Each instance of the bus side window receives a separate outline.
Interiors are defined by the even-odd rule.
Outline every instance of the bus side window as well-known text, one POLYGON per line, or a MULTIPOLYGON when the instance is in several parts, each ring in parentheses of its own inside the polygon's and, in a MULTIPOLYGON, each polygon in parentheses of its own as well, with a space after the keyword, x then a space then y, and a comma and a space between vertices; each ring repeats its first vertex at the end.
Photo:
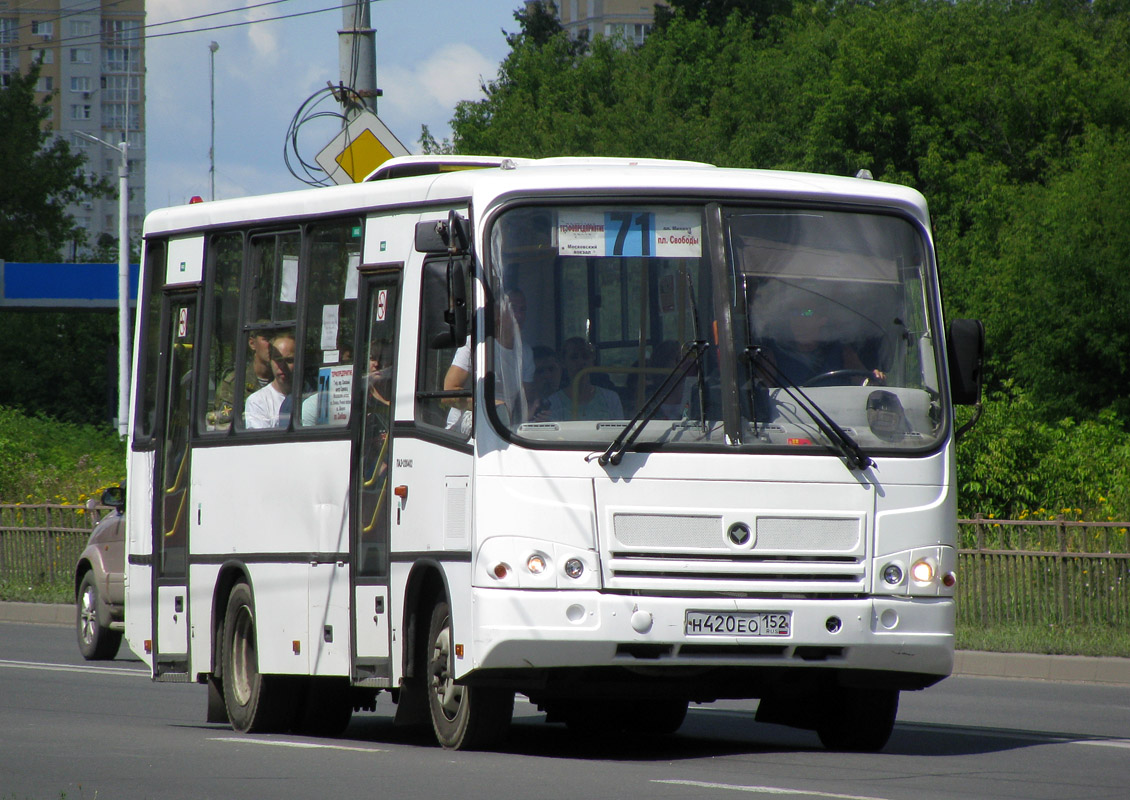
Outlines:
POLYGON ((421 304, 421 321, 415 418, 417 423, 428 428, 443 430, 466 442, 471 433, 471 393, 470 376, 462 389, 466 390, 465 397, 445 397, 445 380, 453 365, 472 375, 471 356, 472 338, 469 334, 461 345, 435 346, 449 336, 449 325, 445 314, 449 309, 448 258, 428 260, 424 265, 421 304))
POLYGON ((301 414, 295 425, 341 427, 348 424, 353 372, 352 348, 357 299, 358 265, 360 261, 362 221, 358 218, 314 224, 306 228, 307 246, 305 324, 302 360, 302 378, 294 387, 301 395, 301 414))
POLYGON ((246 387, 238 400, 240 404, 250 392, 259 388, 252 372, 250 382, 238 380, 237 370, 253 368, 253 355, 239 329, 239 297, 243 258, 243 237, 241 233, 215 235, 210 241, 208 253, 212 277, 207 344, 208 362, 206 368, 207 383, 204 396, 208 398, 205 414, 204 431, 229 431, 237 400, 236 386, 246 387))
POLYGON ((134 445, 149 444, 156 431, 156 406, 158 369, 160 358, 160 325, 161 303, 160 299, 165 277, 167 248, 165 240, 151 240, 146 244, 145 263, 146 318, 142 330, 142 341, 137 344, 143 350, 138 360, 140 374, 134 377, 138 395, 135 399, 137 414, 134 435, 134 445))

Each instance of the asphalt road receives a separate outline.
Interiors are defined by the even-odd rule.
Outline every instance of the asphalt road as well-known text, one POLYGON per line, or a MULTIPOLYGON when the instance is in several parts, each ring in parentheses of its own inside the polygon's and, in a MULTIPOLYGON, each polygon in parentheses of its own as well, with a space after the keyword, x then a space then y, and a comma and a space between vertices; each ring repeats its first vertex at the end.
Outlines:
POLYGON ((752 701, 693 707, 683 728, 674 737, 596 742, 575 736, 519 701, 512 734, 500 752, 450 753, 391 723, 393 706, 384 695, 375 714, 358 714, 342 739, 237 735, 225 726, 204 724, 205 692, 199 685, 152 684, 140 663, 124 655, 111 663, 91 664, 81 660, 68 627, 0 622, 0 800, 99 800, 237 798, 278 800, 339 797, 412 798, 735 798, 754 795, 801 799, 890 800, 973 798, 1121 800, 1130 796, 1130 687, 964 677, 954 677, 924 692, 904 693, 895 732, 885 751, 874 755, 827 753, 812 733, 752 722, 752 701))

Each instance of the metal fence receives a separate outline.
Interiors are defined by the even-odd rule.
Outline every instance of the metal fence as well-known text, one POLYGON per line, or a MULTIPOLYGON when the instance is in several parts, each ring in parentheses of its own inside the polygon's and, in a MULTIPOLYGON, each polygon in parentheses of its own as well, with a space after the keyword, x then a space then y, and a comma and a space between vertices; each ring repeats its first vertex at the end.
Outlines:
POLYGON ((979 517, 959 520, 960 544, 958 574, 957 612, 959 623, 978 625, 1008 624, 1125 626, 1130 623, 1130 522, 1084 522, 986 519, 979 517))
MULTIPOLYGON (((957 604, 958 622, 972 625, 1015 624, 1130 625, 1130 522, 1087 523, 1062 521, 1000 520, 980 518, 958 520, 961 546, 959 550, 957 604)), ((68 581, 96 522, 112 508, 41 504, 37 505, 0 505, 0 579, 42 584, 68 581)))
POLYGON ((79 556, 83 550, 92 530, 99 520, 112 509, 100 506, 90 509, 83 506, 48 504, 24 504, 12 505, 0 504, 0 581, 25 581, 31 584, 52 584, 71 580, 79 556))

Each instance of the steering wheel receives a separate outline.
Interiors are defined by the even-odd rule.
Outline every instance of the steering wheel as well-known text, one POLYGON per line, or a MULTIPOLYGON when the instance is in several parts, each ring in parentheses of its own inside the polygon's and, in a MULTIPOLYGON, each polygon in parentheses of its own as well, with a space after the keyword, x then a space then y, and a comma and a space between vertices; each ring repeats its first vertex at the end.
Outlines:
POLYGON ((816 375, 810 378, 801 385, 805 387, 810 387, 828 385, 857 385, 846 379, 856 378, 860 379, 859 385, 865 385, 867 380, 874 379, 873 373, 860 369, 847 368, 827 371, 816 375))

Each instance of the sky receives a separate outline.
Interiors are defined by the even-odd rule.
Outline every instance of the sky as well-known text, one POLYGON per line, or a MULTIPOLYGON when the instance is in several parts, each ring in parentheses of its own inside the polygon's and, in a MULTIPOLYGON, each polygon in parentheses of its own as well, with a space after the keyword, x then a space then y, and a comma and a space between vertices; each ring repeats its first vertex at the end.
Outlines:
MULTIPOLYGON (((210 42, 220 45, 215 54, 215 199, 306 188, 288 169, 283 156, 288 127, 296 112, 313 93, 340 78, 337 31, 343 26, 342 0, 288 0, 252 9, 264 0, 147 0, 146 167, 146 211, 187 202, 193 195, 209 198, 210 80, 210 42), (242 9, 234 13, 165 25, 160 23, 236 8, 242 9), (254 19, 264 21, 216 30, 200 29, 254 19), (266 21, 272 17, 329 9, 295 18, 266 21)), ((422 124, 438 139, 451 137, 449 122, 457 101, 482 99, 480 82, 495 79, 499 64, 509 51, 503 32, 516 32, 519 27, 513 15, 522 0, 372 0, 370 15, 376 38, 378 87, 384 91, 376 109, 382 121, 411 152, 418 152, 422 124)), ((309 164, 340 130, 340 120, 323 119, 302 126, 299 136, 299 154, 309 164)), ((316 111, 335 111, 339 108, 326 99, 316 111)))

